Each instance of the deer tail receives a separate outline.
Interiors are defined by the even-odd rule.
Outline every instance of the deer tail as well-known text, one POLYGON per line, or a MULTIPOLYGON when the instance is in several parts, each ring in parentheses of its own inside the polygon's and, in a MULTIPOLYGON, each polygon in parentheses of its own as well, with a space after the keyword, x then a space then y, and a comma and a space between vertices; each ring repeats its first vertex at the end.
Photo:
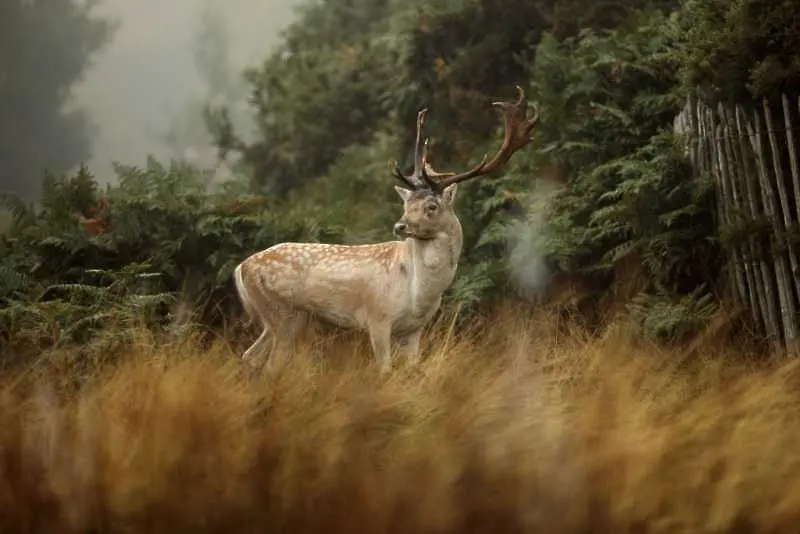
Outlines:
POLYGON ((236 290, 240 301, 247 315, 250 322, 255 322, 258 317, 256 309, 249 292, 244 282, 242 272, 242 264, 240 263, 235 269, 233 274, 236 290))

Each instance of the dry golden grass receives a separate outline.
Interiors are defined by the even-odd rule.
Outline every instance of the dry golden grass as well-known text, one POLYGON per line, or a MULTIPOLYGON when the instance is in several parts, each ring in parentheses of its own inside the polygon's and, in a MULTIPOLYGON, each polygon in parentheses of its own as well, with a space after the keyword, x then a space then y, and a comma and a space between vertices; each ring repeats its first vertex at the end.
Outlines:
POLYGON ((800 530, 800 367, 794 360, 755 365, 710 342, 690 357, 634 343, 623 329, 612 329, 602 339, 589 340, 577 333, 566 334, 549 318, 525 321, 509 309, 493 325, 454 340, 444 324, 426 350, 428 358, 417 370, 400 367, 389 378, 380 378, 363 343, 329 342, 323 360, 301 350, 274 377, 249 376, 223 342, 203 352, 190 342, 157 346, 144 339, 117 364, 96 368, 91 378, 77 386, 51 363, 7 379, 0 396, 0 533, 129 532, 348 532, 547 532, 787 532, 800 530))

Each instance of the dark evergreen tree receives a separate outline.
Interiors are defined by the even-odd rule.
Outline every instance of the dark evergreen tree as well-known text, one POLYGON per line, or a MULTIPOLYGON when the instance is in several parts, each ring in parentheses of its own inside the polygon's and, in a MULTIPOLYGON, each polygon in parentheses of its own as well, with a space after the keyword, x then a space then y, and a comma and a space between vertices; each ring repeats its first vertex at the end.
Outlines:
POLYGON ((115 25, 92 14, 94 2, 77 2, 73 0, 4 0, 0 5, 0 123, 0 188, 33 200, 39 195, 41 178, 45 170, 61 173, 73 167, 90 156, 91 128, 86 116, 81 110, 70 110, 66 107, 72 89, 89 67, 91 58, 111 37, 115 25))

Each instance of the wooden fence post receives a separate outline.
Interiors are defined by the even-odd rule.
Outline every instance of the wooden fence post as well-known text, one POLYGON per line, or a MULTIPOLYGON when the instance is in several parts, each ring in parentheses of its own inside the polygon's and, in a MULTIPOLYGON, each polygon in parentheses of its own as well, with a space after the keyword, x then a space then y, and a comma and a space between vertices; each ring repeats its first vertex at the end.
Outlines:
POLYGON ((773 231, 773 245, 772 253, 777 285, 778 299, 780 304, 781 320, 784 337, 784 342, 788 345, 793 345, 797 339, 796 313, 793 298, 792 282, 790 278, 791 274, 788 263, 780 247, 783 234, 779 219, 778 210, 774 189, 767 171, 766 158, 764 152, 764 134, 758 112, 754 110, 754 128, 748 128, 750 138, 756 157, 758 174, 765 211, 772 225, 773 231))
MULTIPOLYGON (((781 95, 783 121, 776 127, 769 102, 765 100, 749 119, 739 105, 729 108, 720 104, 715 110, 696 99, 688 98, 683 109, 673 122, 676 133, 687 134, 688 141, 684 152, 690 160, 696 175, 711 174, 715 189, 715 223, 719 227, 739 227, 746 233, 730 244, 725 264, 726 282, 729 293, 738 304, 748 308, 757 327, 774 343, 790 347, 800 343, 798 308, 800 304, 800 167, 794 132, 793 109, 787 96, 781 95), (785 141, 779 138, 783 132, 785 141)), ((795 112, 800 113, 800 98, 795 112)))

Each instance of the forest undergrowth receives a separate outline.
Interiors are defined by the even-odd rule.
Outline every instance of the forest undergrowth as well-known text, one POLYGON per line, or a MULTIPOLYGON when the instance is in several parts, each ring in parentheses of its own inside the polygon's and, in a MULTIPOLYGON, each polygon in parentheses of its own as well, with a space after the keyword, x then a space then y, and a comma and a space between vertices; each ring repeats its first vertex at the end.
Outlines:
POLYGON ((253 374, 237 358, 243 342, 221 339, 209 347, 190 339, 157 342, 145 334, 115 359, 97 357, 90 366, 78 366, 69 350, 53 353, 26 369, 5 374, 0 392, 0 532, 268 532, 667 532, 788 532, 800 525, 800 479, 790 475, 800 469, 800 360, 795 359, 758 360, 713 335, 680 350, 659 348, 636 340, 621 322, 599 336, 589 336, 546 313, 532 316, 508 306, 470 330, 454 335, 446 318, 433 327, 425 343, 425 359, 416 369, 398 363, 390 377, 380 377, 364 340, 357 336, 318 339, 283 360, 272 375, 253 374))

